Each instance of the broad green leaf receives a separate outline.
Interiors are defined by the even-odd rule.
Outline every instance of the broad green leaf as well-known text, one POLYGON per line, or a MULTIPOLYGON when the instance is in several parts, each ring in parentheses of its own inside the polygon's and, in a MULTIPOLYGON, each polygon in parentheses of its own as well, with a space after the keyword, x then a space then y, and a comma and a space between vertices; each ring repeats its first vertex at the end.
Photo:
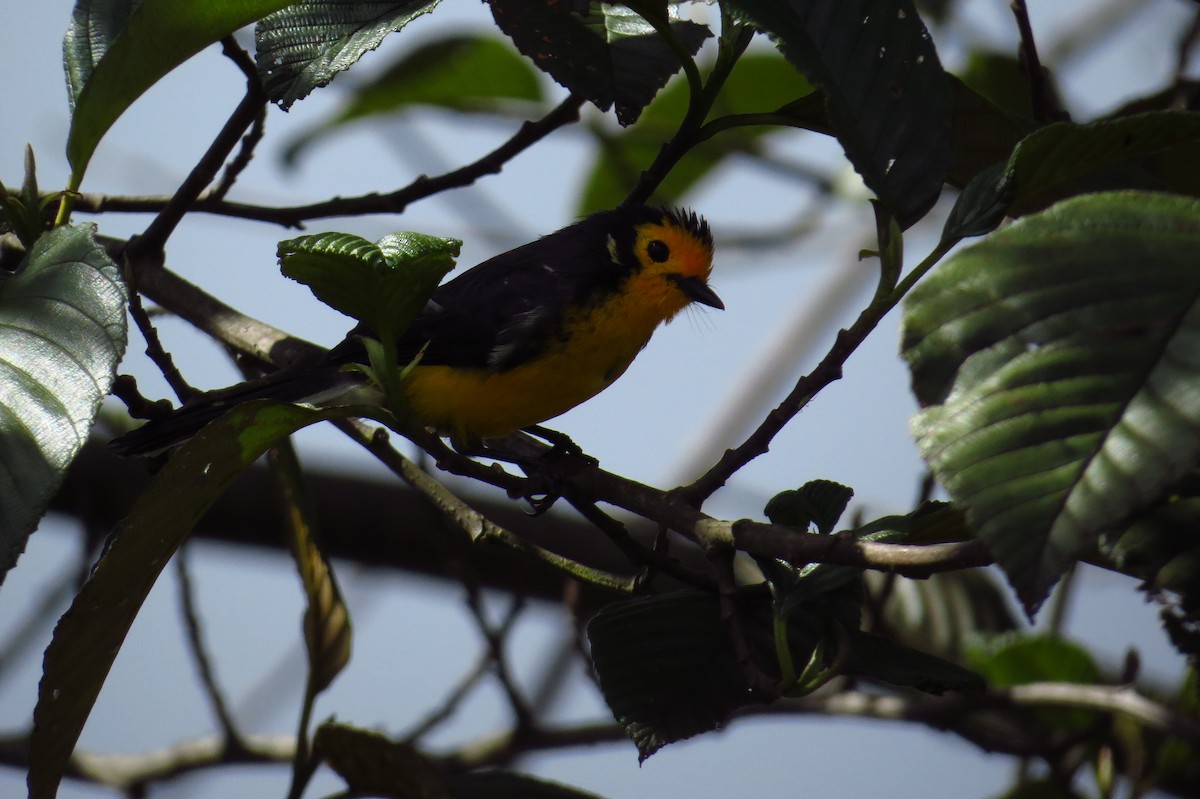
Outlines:
POLYGON ((1013 185, 1015 205, 1027 208, 1044 206, 1039 197, 1084 176, 1107 167, 1187 143, 1200 141, 1200 113, 1179 111, 1158 111, 1084 124, 1058 123, 1044 127, 1032 133, 1019 143, 1008 162, 1005 178, 1013 185))
POLYGON ((549 781, 511 772, 490 770, 465 773, 450 777, 449 781, 455 799, 601 799, 597 795, 549 781))
POLYGON ((268 96, 285 110, 317 88, 327 85, 340 72, 352 66, 366 53, 377 48, 388 34, 399 31, 415 18, 433 10, 441 0, 394 0, 390 2, 363 2, 359 0, 304 0, 277 6, 279 12, 260 18, 255 30, 257 68, 268 96))
MULTIPOLYGON (((1061 638, 1046 635, 1009 636, 997 639, 989 644, 968 650, 971 665, 986 678, 990 686, 1005 688, 1038 682, 1057 682, 1092 685, 1101 682, 1100 671, 1090 653, 1083 647, 1061 638)), ((1096 715, 1087 711, 1056 709, 1031 711, 1030 716, 1049 729, 1081 732, 1094 722, 1096 715)))
POLYGON ((1098 667, 1088 651, 1077 645, 1058 637, 1039 635, 1026 636, 1011 636, 972 650, 972 665, 984 675, 993 686, 1008 687, 1046 681, 1087 684, 1099 682, 1101 678, 1098 667))
POLYGON ((66 75, 69 105, 72 109, 89 76, 108 48, 124 28, 131 14, 140 4, 141 0, 78 0, 72 13, 72 19, 63 40, 64 67, 66 75))
POLYGON ((642 761, 666 745, 716 728, 749 699, 746 681, 735 657, 715 596, 693 593, 677 593, 615 603, 604 608, 587 625, 593 663, 602 692, 615 717, 635 743, 642 761))
POLYGON ((107 47, 89 75, 82 67, 81 53, 75 65, 68 64, 68 80, 86 79, 76 99, 66 151, 72 168, 70 189, 78 189, 89 162, 99 142, 113 124, 135 100, 160 79, 199 51, 251 22, 288 4, 289 0, 224 0, 220 2, 194 2, 190 0, 143 0, 129 17, 126 26, 107 47))
POLYGON ((829 121, 847 156, 865 182, 905 228, 917 221, 936 202, 950 167, 949 126, 950 119, 949 86, 931 40, 911 0, 730 0, 729 4, 774 38, 782 53, 825 94, 829 121))
POLYGON ((29 786, 31 799, 53 799, 79 736, 128 631, 163 567, 201 518, 235 478, 275 443, 307 424, 346 415, 343 409, 316 410, 257 400, 232 409, 178 449, 114 531, 105 550, 67 612, 60 619, 46 653, 30 742, 29 786))
POLYGON ((329 720, 320 725, 314 737, 314 754, 345 780, 349 790, 352 794, 423 799, 464 799, 451 791, 446 777, 434 762, 410 744, 394 741, 379 733, 364 730, 329 720))
MULTIPOLYGON (((1022 215, 1044 207, 1060 197, 1104 188, 1154 183, 1160 176, 1165 186, 1174 184, 1168 176, 1143 169, 1130 162, 1155 154, 1171 155, 1178 148, 1184 156, 1193 156, 1200 143, 1200 112, 1157 111, 1084 124, 1056 123, 1034 131, 1020 141, 1006 161, 980 172, 959 198, 946 224, 943 240, 981 235, 995 228, 1007 214, 1022 215)), ((1189 185, 1186 177, 1179 185, 1181 193, 1200 194, 1200 181, 1189 185)), ((1195 171, 1191 164, 1183 172, 1195 171)))
POLYGON ((0 570, 0 583, 15 563, 63 479, 66 470, 86 440, 101 401, 109 389, 126 344, 125 293, 118 268, 96 242, 92 226, 62 226, 38 238, 15 274, 0 272, 0 570))
POLYGON ((423 309, 430 295, 447 272, 453 267, 462 242, 422 234, 401 232, 387 235, 376 244, 351 234, 327 233, 310 235, 280 242, 278 252, 282 271, 287 276, 307 285, 322 302, 364 323, 384 340, 391 340, 403 333, 423 309))
POLYGON ((348 610, 344 602, 331 565, 321 546, 314 525, 316 514, 308 498, 296 453, 290 442, 285 442, 269 451, 269 462, 286 510, 289 548, 300 575, 306 598, 303 628, 309 663, 308 688, 314 696, 328 687, 350 660, 352 629, 348 610))
POLYGON ((374 80, 353 90, 346 106, 330 119, 291 144, 286 153, 286 160, 294 160, 302 149, 327 134, 348 124, 374 115, 395 114, 414 107, 429 106, 474 113, 485 113, 499 110, 515 101, 529 105, 540 104, 543 98, 538 78, 532 67, 505 42, 495 37, 457 35, 432 41, 405 55, 374 80))
MULTIPOLYGON (((602 134, 576 210, 582 215, 619 205, 666 141, 675 135, 688 107, 689 87, 685 81, 674 81, 658 94, 635 124, 615 135, 602 134)), ((747 53, 739 59, 718 96, 709 119, 730 115, 773 112, 814 91, 812 85, 777 53, 747 53)), ((693 188, 729 155, 758 152, 763 137, 781 129, 773 126, 747 126, 728 129, 698 144, 670 171, 651 199, 654 203, 666 205, 678 204, 685 193, 693 188)))
POLYGON ((1107 533, 1162 497, 1169 487, 1194 468, 1200 455, 1200 278, 1194 256, 1200 244, 1200 201, 1163 194, 1121 192, 1077 197, 1015 223, 941 265, 906 299, 903 350, 911 370, 914 393, 924 407, 911 424, 924 458, 1007 575, 1028 611, 1034 612, 1063 571, 1107 533))
MULTIPOLYGON (((586 14, 576 13, 569 3, 531 3, 526 0, 489 0, 494 19, 502 31, 512 38, 517 48, 557 82, 572 92, 582 95, 603 111, 615 105, 618 122, 624 126, 633 124, 655 95, 681 67, 679 56, 645 19, 626 6, 592 1, 586 14)), ((711 34, 707 27, 688 21, 672 19, 670 28, 681 48, 691 57, 711 34)))
MULTIPOLYGON (((737 708, 772 701, 775 696, 751 692, 736 656, 717 596, 695 592, 681 592, 623 601, 607 606, 590 621, 587 628, 593 663, 602 693, 615 717, 638 747, 642 761, 667 744, 716 728, 737 708)), ((963 668, 873 634, 843 626, 844 636, 837 635, 823 603, 797 608, 788 618, 786 635, 793 662, 804 664, 821 641, 825 651, 824 666, 840 658, 844 673, 936 693, 981 687, 979 677, 963 668)), ((765 674, 778 677, 772 609, 762 596, 741 595, 738 609, 741 628, 755 665, 765 674)))

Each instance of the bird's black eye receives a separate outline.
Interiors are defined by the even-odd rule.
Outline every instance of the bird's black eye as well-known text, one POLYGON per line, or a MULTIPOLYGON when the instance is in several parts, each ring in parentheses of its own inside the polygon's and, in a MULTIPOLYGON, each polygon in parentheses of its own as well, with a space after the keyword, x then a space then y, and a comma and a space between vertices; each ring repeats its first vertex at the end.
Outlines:
POLYGON ((648 256, 654 261, 658 263, 663 263, 670 257, 670 250, 667 244, 660 240, 652 240, 647 246, 646 251, 648 256))

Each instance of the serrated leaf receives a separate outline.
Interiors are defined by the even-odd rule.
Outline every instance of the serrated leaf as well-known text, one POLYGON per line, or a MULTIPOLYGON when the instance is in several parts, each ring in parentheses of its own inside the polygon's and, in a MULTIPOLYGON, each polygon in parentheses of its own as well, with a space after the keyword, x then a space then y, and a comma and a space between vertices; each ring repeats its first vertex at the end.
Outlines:
POLYGON ((288 441, 272 449, 269 455, 271 471, 279 488, 287 514, 290 552, 299 572, 306 599, 303 628, 309 663, 308 689, 314 696, 327 688, 350 660, 352 631, 349 615, 330 563, 320 545, 313 521, 316 517, 305 489, 295 451, 288 441))
POLYGON ((68 81, 72 80, 71 71, 87 79, 76 98, 66 152, 72 168, 70 189, 78 189, 89 162, 101 138, 132 103, 160 79, 199 51, 251 22, 288 4, 288 0, 231 0, 219 3, 203 3, 190 0, 143 0, 131 14, 126 25, 109 45, 88 75, 82 67, 83 52, 74 66, 68 63, 68 81))
POLYGON ((376 115, 395 114, 410 108, 428 106, 473 113, 493 112, 519 101, 530 105, 541 104, 543 98, 536 72, 507 43, 494 37, 458 35, 432 41, 406 54, 374 80, 352 90, 348 103, 336 115, 290 145, 285 155, 286 160, 293 161, 301 150, 320 138, 351 123, 376 115))
POLYGON ((455 799, 601 799, 597 795, 574 788, 516 773, 490 770, 450 776, 449 782, 455 799))
MULTIPOLYGON (((591 2, 585 15, 578 13, 567 4, 530 3, 525 0, 488 0, 497 25, 535 65, 573 93, 582 95, 603 111, 615 105, 618 122, 624 126, 633 124, 655 95, 681 67, 679 56, 645 19, 627 7, 616 4, 591 2)), ((689 56, 694 55, 711 33, 705 25, 674 19, 668 24, 679 45, 689 56)))
POLYGON ((1158 111, 1083 124, 1057 123, 1041 128, 1023 139, 1014 150, 1006 168, 1005 177, 1012 185, 1013 204, 1027 210, 1044 206, 1042 195, 1053 195, 1055 190, 1079 178, 1107 167, 1187 143, 1200 141, 1200 112, 1158 111))
POLYGON ((0 584, 16 561, 66 474, 67 468, 85 442, 101 402, 110 387, 126 345, 125 292, 119 269, 95 240, 92 226, 62 226, 39 237, 14 274, 0 273, 0 584))
POLYGON ((853 489, 830 480, 812 480, 799 489, 780 492, 766 504, 765 513, 772 523, 787 526, 800 531, 807 531, 810 525, 815 527, 820 534, 830 535, 854 494, 853 489))
POLYGON ((716 599, 708 595, 683 592, 615 603, 602 609, 587 625, 593 663, 606 703, 639 749, 639 760, 644 760, 665 745, 717 728, 730 714, 748 700, 747 685, 732 650, 716 599))
POLYGON ((461 245, 460 241, 412 233, 401 232, 387 235, 375 244, 352 234, 330 233, 314 234, 280 242, 278 252, 282 271, 287 276, 307 285, 322 302, 364 323, 385 340, 394 339, 411 325, 444 275, 452 269, 461 245))
POLYGON ((315 89, 326 85, 340 72, 350 67, 368 52, 377 48, 388 34, 399 31, 415 18, 432 10, 441 0, 409 0, 386 2, 363 2, 359 0, 306 0, 288 4, 276 13, 261 18, 255 29, 257 69, 268 97, 286 110, 297 100, 304 98, 315 89))
POLYGON ((346 781, 349 791, 355 794, 408 799, 465 799, 452 791, 446 777, 435 763, 411 745, 392 740, 381 734, 330 721, 320 725, 314 737, 313 749, 315 756, 326 763, 346 781))
POLYGON ((126 25, 131 14, 140 4, 141 0, 77 0, 63 43, 64 68, 66 75, 69 105, 72 110, 79 95, 96 65, 126 25))
MULTIPOLYGON (((637 747, 642 761, 667 744, 719 727, 735 709, 775 698, 750 691, 736 657, 717 597, 691 591, 626 600, 606 607, 587 624, 593 664, 606 703, 637 747)), ((823 638, 827 664, 840 653, 845 673, 936 693, 980 687, 978 676, 961 667, 881 637, 843 626, 844 636, 834 636, 827 611, 819 602, 791 614, 785 630, 793 659, 803 664, 823 638), (833 652, 840 646, 848 647, 845 652, 833 652)), ((756 666, 766 674, 778 677, 773 617, 769 605, 759 597, 746 596, 739 606, 740 626, 756 666)))
POLYGON ((732 0, 728 3, 773 37, 783 54, 825 94, 830 123, 847 156, 865 182, 905 228, 917 221, 936 202, 949 169, 949 86, 931 40, 911 0, 732 0))
POLYGON ((230 482, 275 443, 303 426, 345 414, 337 409, 317 410, 267 401, 254 401, 235 407, 179 448, 135 503, 128 516, 118 524, 104 552, 67 612, 60 619, 46 653, 30 741, 29 798, 53 799, 80 734, 129 629, 163 567, 211 505, 224 493, 230 482))
POLYGON ((961 252, 933 272, 906 300, 903 351, 911 369, 914 391, 924 407, 911 425, 923 456, 1005 572, 1029 613, 1034 612, 1059 576, 1103 535, 1160 498, 1170 485, 1194 468, 1200 455, 1200 327, 1200 272, 1195 267, 1195 252, 1200 243, 1200 202, 1171 195, 1119 192, 1078 197, 1031 216, 961 252))

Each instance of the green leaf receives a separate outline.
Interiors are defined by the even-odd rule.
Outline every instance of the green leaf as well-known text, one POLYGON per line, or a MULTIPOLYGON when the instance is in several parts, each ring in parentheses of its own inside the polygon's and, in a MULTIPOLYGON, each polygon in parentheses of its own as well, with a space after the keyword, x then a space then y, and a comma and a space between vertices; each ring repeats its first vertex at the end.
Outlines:
MULTIPOLYGON (((680 592, 628 600, 608 605, 589 622, 587 630, 594 666, 605 701, 637 747, 642 761, 667 744, 719 727, 737 708, 771 701, 776 697, 749 689, 745 675, 736 658, 718 598, 697 592, 680 592)), ((979 677, 966 669, 884 638, 841 625, 844 635, 838 635, 824 603, 818 601, 795 609, 786 622, 786 642, 791 660, 802 664, 817 652, 817 666, 826 668, 838 661, 842 672, 935 693, 981 687, 979 677)), ((763 595, 744 592, 737 598, 740 627, 755 665, 767 676, 778 677, 774 615, 763 595)))
POLYGON ((810 526, 815 526, 819 533, 827 535, 831 534, 854 494, 853 489, 830 480, 812 480, 797 490, 784 491, 772 498, 766 506, 765 513, 772 523, 787 526, 800 531, 807 531, 810 526))
POLYGON ((302 149, 321 137, 348 124, 371 116, 397 113, 413 107, 430 106, 471 113, 495 112, 516 101, 539 105, 543 98, 537 75, 527 61, 516 54, 508 43, 494 37, 457 35, 432 41, 403 56, 377 78, 362 86, 353 89, 348 104, 333 117, 290 145, 285 156, 288 161, 294 160, 302 149))
POLYGON ((314 737, 313 750, 315 756, 326 763, 346 781, 349 791, 353 794, 418 799, 463 799, 452 791, 446 777, 435 763, 411 745, 391 740, 384 735, 328 720, 320 725, 314 737))
POLYGON ((377 48, 388 34, 399 31, 415 18, 433 10, 441 0, 406 0, 387 2, 363 2, 359 0, 306 0, 289 4, 276 13, 261 18, 255 29, 257 69, 268 96, 285 110, 317 88, 327 85, 340 72, 352 66, 366 53, 377 48))
POLYGON ((90 226, 62 226, 40 237, 14 273, 0 272, 0 584, 19 556, 65 476, 67 468, 85 442, 101 402, 110 387, 126 345, 125 292, 118 269, 94 238, 94 229, 90 226))
POLYGON ((79 95, 95 67, 112 43, 123 30, 133 12, 140 4, 142 0, 77 0, 63 43, 64 68, 66 75, 69 103, 72 111, 79 95))
POLYGON ((143 0, 129 17, 126 25, 107 47, 89 75, 82 66, 84 57, 91 57, 79 47, 72 45, 74 53, 67 65, 69 84, 82 77, 85 81, 76 98, 66 152, 72 168, 70 189, 78 189, 96 147, 112 125, 134 101, 166 74, 201 50, 251 22, 288 4, 288 0, 225 0, 221 2, 195 2, 191 0, 143 0))
POLYGON ((830 122, 848 157, 865 182, 905 228, 919 220, 938 198, 949 169, 949 86, 931 40, 911 0, 730 0, 730 4, 774 38, 782 53, 824 93, 830 122))
MULTIPOLYGON (((578 214, 584 215, 620 204, 664 143, 675 134, 688 108, 689 88, 687 82, 677 81, 667 85, 647 107, 637 123, 615 135, 602 134, 577 207, 578 214)), ((773 112, 815 91, 810 83, 776 52, 752 52, 744 55, 738 60, 716 100, 708 119, 731 115, 773 112)), ((675 205, 730 155, 759 152, 763 137, 781 131, 780 127, 760 125, 730 128, 696 145, 668 174, 651 199, 656 204, 675 205)))
POLYGON ((128 516, 117 525, 101 558, 57 626, 46 654, 30 742, 29 786, 31 799, 53 799, 80 734, 132 622, 164 566, 201 518, 235 478, 274 444, 301 427, 346 414, 340 409, 317 410, 267 401, 253 401, 233 408, 179 448, 136 501, 128 516))
POLYGON ((1013 184, 1014 204, 1025 210, 1043 207, 1060 195, 1063 187, 1080 178, 1108 167, 1184 144, 1200 141, 1200 112, 1157 111, 1082 125, 1070 123, 1055 123, 1033 132, 1019 143, 1008 162, 1005 178, 1013 184))
MULTIPOLYGON (((535 65, 573 93, 582 95, 603 111, 615 105, 618 122, 624 126, 633 124, 655 95, 681 67, 680 58, 649 22, 626 6, 592 1, 586 14, 575 13, 569 3, 531 3, 526 0, 489 0, 494 19, 502 31, 512 38, 518 50, 533 61, 535 65)), ((711 33, 704 25, 675 19, 668 24, 675 38, 686 55, 693 56, 711 33)))
POLYGON ((1009 687, 1045 681, 1085 684, 1100 682, 1101 676, 1097 666, 1089 651, 1059 637, 1039 635, 1005 637, 988 645, 971 650, 972 665, 985 676, 991 685, 998 687, 1009 687))
POLYGON ((1005 164, 998 163, 979 172, 959 195, 944 225, 941 240, 943 246, 968 238, 986 234, 997 228, 1007 215, 1015 196, 1013 184, 1007 177, 1005 164))
MULTIPOLYGON (((1091 685, 1101 682, 1100 671, 1090 653, 1082 647, 1061 638, 1047 635, 1010 635, 998 639, 986 645, 968 650, 971 665, 984 676, 991 686, 1005 688, 1039 682, 1056 682, 1091 685)), ((1085 711, 1056 709, 1030 711, 1030 716, 1049 729, 1065 729, 1072 732, 1083 732, 1095 719, 1097 714, 1085 711)))
POLYGON ((1195 269, 1195 253, 1200 245, 1200 202, 1171 195, 1122 192, 1078 197, 1020 221, 940 265, 906 300, 903 350, 910 367, 914 392, 924 408, 911 424, 923 457, 1006 573, 1029 613, 1034 612, 1059 576, 1106 533, 1161 498, 1168 488, 1195 467, 1200 453, 1200 310, 1200 270, 1195 269))
POLYGON ((288 541, 291 554, 299 572, 306 599, 303 628, 309 663, 308 689, 314 696, 329 686, 350 660, 352 631, 349 615, 330 563, 320 544, 314 525, 316 515, 304 485, 298 459, 290 442, 284 442, 270 451, 269 458, 271 469, 287 512, 288 541))
POLYGON ((715 598, 704 594, 683 592, 608 604, 587 625, 593 663, 606 702, 638 749, 642 761, 667 744, 717 728, 736 709, 748 701, 747 684, 735 657, 715 598))
POLYGON ((423 309, 434 289, 454 264, 462 242, 416 233, 401 232, 387 235, 375 244, 351 234, 331 233, 314 234, 280 242, 277 252, 284 275, 308 286, 319 299, 339 311, 361 321, 384 340, 393 340, 407 329, 423 309))

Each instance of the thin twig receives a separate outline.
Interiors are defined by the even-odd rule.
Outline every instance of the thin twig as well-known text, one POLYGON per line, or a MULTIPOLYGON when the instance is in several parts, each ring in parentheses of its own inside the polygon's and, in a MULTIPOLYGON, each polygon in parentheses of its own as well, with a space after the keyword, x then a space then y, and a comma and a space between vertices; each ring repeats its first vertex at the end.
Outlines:
POLYGON ((260 107, 259 111, 250 128, 242 138, 238 153, 227 163, 219 181, 205 196, 211 199, 219 200, 224 198, 232 188, 241 174, 250 163, 254 155, 255 149, 264 136, 268 106, 264 104, 260 107))
MULTIPOLYGON (((336 420, 333 424, 364 447, 405 482, 424 495, 475 542, 491 541, 529 557, 560 572, 566 576, 615 593, 628 594, 632 589, 632 580, 578 563, 529 542, 497 524, 470 507, 427 473, 392 447, 365 424, 356 420, 336 420)), ((513 476, 501 470, 493 470, 459 456, 455 463, 467 462, 480 469, 489 477, 484 481, 510 484, 513 476)), ((413 430, 413 439, 428 441, 430 436, 417 435, 413 430)), ((445 449, 438 440, 437 445, 445 449)))
POLYGON ((145 309, 139 291, 131 291, 129 297, 129 312, 147 345, 145 352, 158 369, 181 402, 186 402, 196 393, 177 367, 171 354, 164 346, 156 328, 145 309))
POLYGON ((414 746, 426 735, 455 714, 460 706, 489 673, 492 663, 491 651, 487 650, 480 656, 475 664, 460 680, 443 701, 441 705, 419 722, 408 732, 400 736, 400 740, 414 746))
POLYGON ((200 160, 140 237, 135 238, 129 245, 131 261, 139 260, 140 255, 162 251, 168 238, 186 214, 193 208, 201 194, 212 182, 245 131, 254 123, 266 102, 265 96, 256 82, 251 82, 244 97, 200 160))
POLYGON ((482 595, 478 585, 468 585, 467 603, 477 627, 484 639, 492 668, 513 712, 515 724, 518 730, 532 729, 535 724, 535 718, 529 704, 521 692, 508 666, 504 650, 507 637, 524 607, 524 599, 517 594, 512 597, 510 607, 500 625, 494 628, 487 618, 482 595))
POLYGON ((195 603, 194 589, 187 561, 188 548, 185 544, 178 552, 174 560, 179 588, 180 609, 184 619, 189 649, 211 708, 229 747, 235 750, 245 750, 244 738, 238 730, 223 693, 216 679, 214 670, 204 642, 199 616, 195 603))
POLYGON ((567 500, 581 515, 604 533, 632 563, 659 571, 681 582, 714 594, 717 589, 716 581, 710 577, 685 568, 675 560, 656 550, 647 549, 631 536, 625 526, 604 512, 593 502, 577 500, 567 496, 567 500))
MULTIPOLYGON (((524 123, 512 137, 499 147, 471 164, 434 177, 420 176, 407 186, 389 194, 373 193, 354 197, 340 198, 305 205, 274 207, 232 202, 203 195, 190 206, 189 210, 277 224, 287 227, 302 227, 305 221, 336 216, 360 216, 372 214, 400 213, 411 203, 446 190, 468 186, 487 174, 498 174, 509 161, 557 129, 577 120, 585 98, 571 94, 562 103, 539 120, 524 123)), ((76 208, 88 212, 159 212, 169 200, 160 196, 129 198, 100 195, 82 195, 77 199, 76 208)))
POLYGON ((1068 117, 1063 109, 1059 107, 1051 92, 1046 72, 1040 60, 1025 0, 1010 0, 1010 7, 1016 20, 1020 36, 1019 60, 1030 86, 1031 98, 1034 118, 1041 122, 1065 121, 1068 117))

